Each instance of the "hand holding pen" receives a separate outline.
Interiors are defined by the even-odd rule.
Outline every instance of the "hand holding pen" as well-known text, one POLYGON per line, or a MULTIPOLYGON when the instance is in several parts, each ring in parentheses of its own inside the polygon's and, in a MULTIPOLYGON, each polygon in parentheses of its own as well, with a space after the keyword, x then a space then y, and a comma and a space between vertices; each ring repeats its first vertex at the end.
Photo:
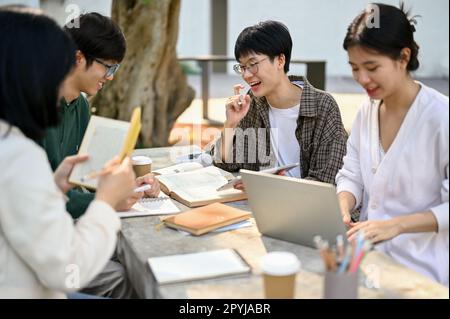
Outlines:
POLYGON ((244 118, 248 111, 251 103, 251 98, 247 93, 245 96, 240 94, 240 90, 244 89, 244 87, 241 83, 233 86, 234 91, 234 95, 228 98, 226 105, 226 119, 225 124, 224 122, 225 127, 235 128, 242 119, 244 118))
POLYGON ((117 209, 118 204, 125 200, 134 194, 133 190, 136 188, 135 175, 133 171, 130 158, 126 157, 121 163, 119 157, 116 157, 106 164, 100 177, 95 197, 97 200, 101 200, 109 204, 114 208, 117 209))

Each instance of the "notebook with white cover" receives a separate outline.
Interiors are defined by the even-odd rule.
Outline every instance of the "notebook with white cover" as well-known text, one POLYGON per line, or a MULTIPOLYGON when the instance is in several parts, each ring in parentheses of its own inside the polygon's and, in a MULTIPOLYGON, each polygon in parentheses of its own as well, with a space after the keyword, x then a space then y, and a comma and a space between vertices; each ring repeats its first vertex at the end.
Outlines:
POLYGON ((223 249, 203 252, 159 257, 152 257, 148 259, 149 264, 157 282, 160 284, 165 284, 212 278, 246 273, 250 272, 251 268, 234 249, 223 249))
POLYGON ((162 215, 175 214, 180 212, 180 210, 173 202, 170 198, 164 195, 156 198, 144 198, 135 204, 133 206, 129 211, 125 212, 119 212, 117 213, 120 218, 136 217, 145 216, 158 215, 162 215))

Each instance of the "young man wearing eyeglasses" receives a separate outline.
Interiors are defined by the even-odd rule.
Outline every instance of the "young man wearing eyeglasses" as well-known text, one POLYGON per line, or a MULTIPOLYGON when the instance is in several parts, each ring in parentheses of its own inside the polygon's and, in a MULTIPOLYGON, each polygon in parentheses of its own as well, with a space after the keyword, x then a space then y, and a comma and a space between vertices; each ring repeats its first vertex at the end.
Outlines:
MULTIPOLYGON (((314 88, 305 77, 288 75, 292 46, 292 42, 288 29, 284 24, 274 21, 266 21, 244 29, 240 34, 235 45, 235 56, 238 63, 234 69, 251 88, 245 96, 240 94, 243 85, 235 85, 234 94, 226 102, 226 119, 222 135, 215 143, 213 147, 215 165, 229 171, 237 171, 241 168, 255 170, 273 166, 281 166, 299 162, 300 166, 287 172, 286 175, 334 184, 336 174, 341 167, 346 148, 346 134, 337 104, 330 94, 314 88)), ((243 190, 242 182, 234 187, 243 190)))
MULTIPOLYGON (((60 122, 58 126, 49 130, 41 144, 46 151, 53 170, 55 170, 65 157, 77 154, 90 118, 90 110, 88 101, 82 92, 90 96, 97 94, 112 79, 125 55, 126 49, 126 42, 123 34, 119 27, 110 19, 97 13, 89 13, 83 15, 65 25, 64 30, 71 35, 78 48, 76 55, 76 65, 64 82, 62 89, 62 100, 60 106, 60 122)), ((128 282, 123 267, 117 262, 112 260, 98 277, 93 280, 82 292, 113 298, 126 298, 135 297, 134 291, 128 282)), ((95 194, 77 189, 73 189, 67 193, 68 198, 67 209, 74 219, 79 218, 85 211, 93 199, 95 194)), ((136 180, 137 186, 144 183, 152 185, 152 189, 145 192, 145 196, 156 197, 159 193, 159 182, 150 174, 136 180)), ((118 210, 127 210, 142 197, 144 193, 137 193, 121 203, 118 210)))

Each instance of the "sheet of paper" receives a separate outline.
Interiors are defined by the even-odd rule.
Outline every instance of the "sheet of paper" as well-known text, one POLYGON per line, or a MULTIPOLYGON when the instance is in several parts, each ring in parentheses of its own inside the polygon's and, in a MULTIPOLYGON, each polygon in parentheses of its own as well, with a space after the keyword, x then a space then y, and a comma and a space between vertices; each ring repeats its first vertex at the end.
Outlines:
POLYGON ((127 133, 126 129, 120 129, 115 127, 99 126, 95 128, 89 144, 87 148, 87 152, 90 156, 89 160, 85 162, 85 165, 80 165, 80 171, 83 176, 92 172, 100 171, 107 162, 112 159, 113 156, 119 154, 122 146, 120 143, 111 143, 111 141, 123 141, 127 133))
POLYGON ((180 212, 180 210, 174 203, 170 198, 165 195, 157 198, 146 198, 140 201, 134 205, 129 211, 125 212, 119 212, 117 213, 120 218, 138 217, 145 216, 158 215, 162 215, 175 214, 180 212))
POLYGON ((203 252, 159 257, 153 257, 148 259, 149 264, 158 283, 163 284, 211 278, 234 274, 239 274, 249 272, 250 268, 233 249, 223 249, 203 252))

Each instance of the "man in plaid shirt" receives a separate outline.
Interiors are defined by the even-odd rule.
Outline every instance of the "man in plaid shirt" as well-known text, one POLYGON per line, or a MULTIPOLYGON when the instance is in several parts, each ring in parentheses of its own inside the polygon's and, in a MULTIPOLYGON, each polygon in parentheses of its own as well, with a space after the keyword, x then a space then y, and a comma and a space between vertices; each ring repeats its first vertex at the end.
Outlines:
MULTIPOLYGON (((303 77, 288 75, 292 46, 292 42, 287 26, 275 21, 265 21, 243 30, 236 41, 235 56, 239 63, 233 68, 252 87, 245 96, 240 94, 241 84, 234 87, 235 95, 229 98, 226 105, 226 118, 222 135, 214 143, 212 150, 215 165, 228 171, 237 171, 242 168, 253 170, 257 170, 299 162, 300 166, 287 172, 285 175, 334 184, 336 175, 341 166, 346 150, 347 135, 343 125, 338 106, 331 95, 315 88, 303 77)), ((243 188, 242 184, 236 186, 236 188, 243 188)))

